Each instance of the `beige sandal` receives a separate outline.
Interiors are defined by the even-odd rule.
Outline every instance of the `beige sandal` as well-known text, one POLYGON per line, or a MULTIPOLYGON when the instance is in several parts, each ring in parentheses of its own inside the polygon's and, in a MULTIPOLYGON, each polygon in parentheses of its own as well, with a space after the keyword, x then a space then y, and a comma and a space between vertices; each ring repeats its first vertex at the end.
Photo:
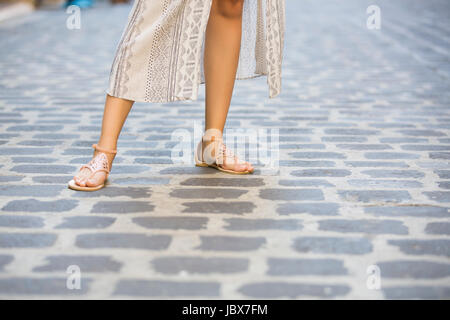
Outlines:
POLYGON ((223 138, 217 138, 213 136, 211 138, 207 139, 203 136, 200 142, 198 143, 196 151, 194 156, 195 160, 196 166, 203 167, 211 167, 224 172, 234 174, 248 174, 253 173, 254 170, 248 171, 250 170, 241 171, 226 169, 221 166, 226 162, 224 160, 227 158, 234 158, 234 166, 237 164, 241 164, 237 156, 233 154, 231 150, 227 149, 223 142, 223 138), (218 143, 218 147, 216 149, 215 156, 210 159, 204 160, 203 155, 204 155, 202 141, 208 142, 209 141, 215 141, 218 143))
POLYGON ((106 177, 104 183, 100 185, 94 187, 90 187, 86 186, 84 187, 77 184, 73 179, 67 184, 70 189, 81 191, 95 191, 103 188, 110 172, 110 169, 108 165, 108 159, 105 153, 109 153, 116 154, 118 150, 112 150, 103 148, 96 145, 98 144, 93 144, 92 146, 95 150, 100 151, 89 163, 82 166, 79 170, 86 168, 90 169, 92 171, 91 175, 86 178, 86 180, 90 179, 96 172, 101 171, 106 172, 106 177))

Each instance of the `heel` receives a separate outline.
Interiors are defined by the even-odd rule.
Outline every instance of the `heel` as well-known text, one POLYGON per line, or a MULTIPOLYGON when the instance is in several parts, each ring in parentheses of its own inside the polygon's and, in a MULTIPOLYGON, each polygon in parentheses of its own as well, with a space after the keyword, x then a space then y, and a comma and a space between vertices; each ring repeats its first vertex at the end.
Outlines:
POLYGON ((194 154, 195 165, 199 167, 206 167, 208 166, 207 163, 204 162, 199 159, 199 150, 201 155, 202 153, 202 141, 200 141, 197 146, 197 148, 194 154))

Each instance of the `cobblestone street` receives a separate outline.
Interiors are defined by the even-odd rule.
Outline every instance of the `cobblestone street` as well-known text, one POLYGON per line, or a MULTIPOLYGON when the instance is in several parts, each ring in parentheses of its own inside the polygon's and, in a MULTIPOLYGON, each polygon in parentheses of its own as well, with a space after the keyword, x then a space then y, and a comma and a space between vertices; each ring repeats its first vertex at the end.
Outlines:
POLYGON ((0 298, 196 299, 450 299, 450 77, 450 2, 445 0, 412 1, 362 0, 286 0, 286 34, 281 95, 269 100, 266 77, 237 81, 226 128, 279 129, 280 173, 267 174, 257 168, 253 175, 235 176, 187 164, 172 163, 173 131, 182 128, 192 133, 196 122, 201 128, 204 114, 204 84, 200 88, 199 100, 163 104, 135 103, 118 141, 118 152, 106 187, 96 192, 77 192, 66 187, 81 165, 89 161, 100 133, 106 89, 112 60, 131 5, 110 6, 99 1, 94 8, 81 12, 81 30, 66 29, 67 14, 61 9, 48 8, 0 23, 0 298), (367 29, 367 7, 374 4, 381 8, 381 29, 367 29), (68 266, 77 265, 81 271, 81 290, 67 289, 68 266), (380 289, 372 287, 371 279, 378 279, 376 270, 380 270, 380 289))

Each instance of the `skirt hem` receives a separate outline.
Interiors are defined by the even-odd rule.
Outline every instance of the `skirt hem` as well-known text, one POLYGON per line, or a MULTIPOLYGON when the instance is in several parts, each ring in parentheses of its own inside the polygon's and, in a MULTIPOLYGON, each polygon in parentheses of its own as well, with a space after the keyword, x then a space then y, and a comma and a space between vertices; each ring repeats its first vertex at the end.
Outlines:
MULTIPOLYGON (((197 101, 198 99, 198 93, 196 96, 190 97, 183 97, 172 96, 171 98, 165 99, 148 99, 140 97, 134 97, 126 95, 112 94, 110 89, 109 89, 107 90, 106 91, 106 95, 107 94, 114 97, 128 100, 136 102, 153 103, 167 103, 181 101, 197 101)), ((251 76, 236 77, 235 80, 244 80, 257 78, 268 75, 265 72, 260 74, 255 74, 251 76)), ((279 94, 277 94, 273 96, 268 95, 270 99, 276 98, 275 97, 279 94)), ((202 81, 198 84, 205 84, 205 81, 202 81)))

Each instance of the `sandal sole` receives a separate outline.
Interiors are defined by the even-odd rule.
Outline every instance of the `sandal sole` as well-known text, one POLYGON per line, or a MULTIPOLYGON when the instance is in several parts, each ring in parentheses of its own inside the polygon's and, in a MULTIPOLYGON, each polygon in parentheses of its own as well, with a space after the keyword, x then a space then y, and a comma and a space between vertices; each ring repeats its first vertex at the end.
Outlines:
POLYGON ((196 163, 196 166, 201 167, 210 167, 218 170, 224 172, 232 174, 240 174, 238 175, 247 174, 251 174, 254 172, 247 171, 243 171, 241 172, 237 171, 227 170, 215 165, 209 165, 205 163, 196 163))
POLYGON ((79 191, 96 191, 104 187, 105 185, 106 184, 102 184, 98 186, 94 187, 84 187, 77 185, 73 179, 68 183, 68 188, 79 191))

